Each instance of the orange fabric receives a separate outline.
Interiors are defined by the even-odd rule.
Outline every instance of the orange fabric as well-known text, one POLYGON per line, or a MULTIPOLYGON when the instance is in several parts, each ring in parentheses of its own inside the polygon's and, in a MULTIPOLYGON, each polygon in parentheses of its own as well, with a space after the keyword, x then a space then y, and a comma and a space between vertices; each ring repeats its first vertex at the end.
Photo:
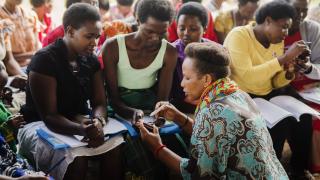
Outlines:
POLYGON ((123 22, 119 21, 115 21, 111 22, 105 22, 103 25, 103 31, 107 39, 108 38, 113 37, 113 36, 121 34, 127 34, 132 32, 131 26, 123 22))
POLYGON ((0 24, 0 30, 3 36, 4 46, 7 51, 11 51, 12 49, 11 50, 10 36, 12 33, 14 29, 14 26, 13 22, 9 19, 1 19, 0 24))
POLYGON ((7 12, 2 6, 0 9, 0 19, 9 19, 14 23, 15 27, 14 32, 11 36, 11 42, 12 52, 15 53, 22 53, 29 52, 37 50, 37 31, 38 33, 37 26, 37 18, 29 12, 29 13, 21 8, 22 7, 17 7, 17 13, 12 15, 7 12))

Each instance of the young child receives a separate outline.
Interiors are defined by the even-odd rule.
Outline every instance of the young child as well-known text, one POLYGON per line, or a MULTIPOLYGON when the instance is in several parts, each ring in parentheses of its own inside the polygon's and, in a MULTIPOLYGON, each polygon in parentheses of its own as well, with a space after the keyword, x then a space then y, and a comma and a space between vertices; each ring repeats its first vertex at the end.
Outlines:
MULTIPOLYGON (((5 65, 2 60, 5 58, 7 49, 8 48, 5 41, 4 34, 3 35, 1 31, 0 46, 0 78, 0 132, 13 151, 16 152, 16 145, 15 138, 16 130, 21 126, 24 124, 23 119, 21 115, 16 115, 12 116, 12 115, 8 110, 6 106, 6 105, 11 104, 12 98, 12 91, 8 88, 3 87, 7 84, 7 82, 8 76, 5 65)), ((3 31, 5 27, 1 28, 0 26, 0 30, 3 31)))

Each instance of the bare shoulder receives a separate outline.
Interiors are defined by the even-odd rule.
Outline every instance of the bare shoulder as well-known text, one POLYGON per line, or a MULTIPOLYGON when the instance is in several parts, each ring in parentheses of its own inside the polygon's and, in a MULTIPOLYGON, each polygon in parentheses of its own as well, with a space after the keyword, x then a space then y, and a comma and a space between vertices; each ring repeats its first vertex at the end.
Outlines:
POLYGON ((175 47, 173 46, 175 45, 170 44, 172 43, 167 42, 167 51, 166 49, 167 53, 177 54, 177 51, 175 47))
POLYGON ((117 62, 118 58, 118 45, 116 36, 111 38, 106 40, 104 44, 103 45, 102 50, 102 54, 103 60, 105 63, 106 64, 113 62, 117 62), (105 60, 109 59, 108 60, 108 61, 105 60))
POLYGON ((167 42, 166 55, 166 57, 176 58, 175 59, 177 58, 177 50, 176 49, 171 43, 167 42))

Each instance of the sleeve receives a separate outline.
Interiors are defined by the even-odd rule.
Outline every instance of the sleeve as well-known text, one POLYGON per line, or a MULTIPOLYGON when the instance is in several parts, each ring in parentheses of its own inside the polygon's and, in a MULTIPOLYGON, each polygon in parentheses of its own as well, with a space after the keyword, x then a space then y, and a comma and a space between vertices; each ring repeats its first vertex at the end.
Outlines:
POLYGON ((301 24, 300 29, 301 35, 303 40, 304 40, 307 42, 311 42, 310 48, 311 52, 310 62, 312 63, 312 70, 309 74, 305 74, 308 78, 318 80, 320 79, 320 27, 319 23, 313 22, 315 21, 306 20, 301 24))
POLYGON ((35 72, 49 76, 56 77, 56 64, 52 56, 47 52, 46 52, 40 51, 42 52, 37 52, 31 59, 31 61, 27 69, 28 72, 31 71, 35 72))
POLYGON ((306 37, 305 41, 310 42, 311 42, 310 48, 311 50, 311 57, 310 61, 314 64, 320 64, 320 24, 315 22, 306 20, 306 25, 304 29, 304 32, 306 37))
POLYGON ((93 55, 89 57, 90 59, 90 65, 92 69, 92 72, 95 73, 100 70, 101 70, 101 65, 97 56, 95 55, 93 55))
POLYGON ((320 80, 320 64, 312 64, 312 69, 310 73, 308 74, 303 74, 306 76, 311 79, 318 80, 320 80))
POLYGON ((280 88, 285 86, 289 84, 292 80, 293 78, 294 80, 294 76, 291 80, 287 80, 285 77, 286 71, 283 70, 281 71, 275 75, 272 79, 272 83, 274 88, 280 88))
POLYGON ((252 43, 249 35, 246 35, 238 30, 234 28, 229 34, 225 40, 224 45, 228 50, 231 60, 231 68, 235 76, 241 77, 241 78, 246 80, 246 83, 254 85, 255 84, 270 80, 277 73, 282 70, 282 68, 279 63, 277 57, 271 60, 263 63, 259 65, 253 65, 253 57, 258 57, 261 55, 256 54, 256 50, 253 48, 250 49, 250 43, 252 43))
POLYGON ((231 143, 233 140, 234 136, 229 133, 227 128, 229 120, 235 119, 235 113, 228 113, 222 104, 214 104, 210 106, 210 107, 200 111, 196 118, 191 139, 191 143, 192 147, 191 152, 191 156, 190 160, 186 159, 182 159, 180 163, 181 172, 182 176, 186 179, 190 179, 192 175, 192 177, 199 177, 203 178, 209 175, 215 175, 219 177, 223 177, 226 176, 226 170, 228 166, 229 153, 231 148, 231 143), (196 163, 196 168, 191 168, 195 165, 196 163))

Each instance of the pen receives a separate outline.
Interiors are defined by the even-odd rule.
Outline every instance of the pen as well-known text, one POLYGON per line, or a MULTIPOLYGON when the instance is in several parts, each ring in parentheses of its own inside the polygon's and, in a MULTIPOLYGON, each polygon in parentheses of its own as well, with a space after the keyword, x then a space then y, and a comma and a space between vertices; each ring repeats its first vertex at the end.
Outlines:
POLYGON ((66 157, 64 156, 63 158, 58 161, 58 162, 48 169, 47 174, 46 172, 45 176, 48 176, 49 173, 53 171, 51 170, 53 170, 64 161, 66 157))
MULTIPOLYGON (((161 111, 161 110, 160 106, 159 108, 150 113, 149 117, 150 116, 154 116, 161 111)), ((169 105, 170 105, 173 100, 172 98, 168 101, 169 105)))
POLYGON ((313 42, 305 42, 306 45, 310 46, 312 43, 313 42))
POLYGON ((89 117, 90 115, 89 119, 90 118, 92 124, 94 124, 93 117, 93 110, 91 108, 90 113, 89 117))

